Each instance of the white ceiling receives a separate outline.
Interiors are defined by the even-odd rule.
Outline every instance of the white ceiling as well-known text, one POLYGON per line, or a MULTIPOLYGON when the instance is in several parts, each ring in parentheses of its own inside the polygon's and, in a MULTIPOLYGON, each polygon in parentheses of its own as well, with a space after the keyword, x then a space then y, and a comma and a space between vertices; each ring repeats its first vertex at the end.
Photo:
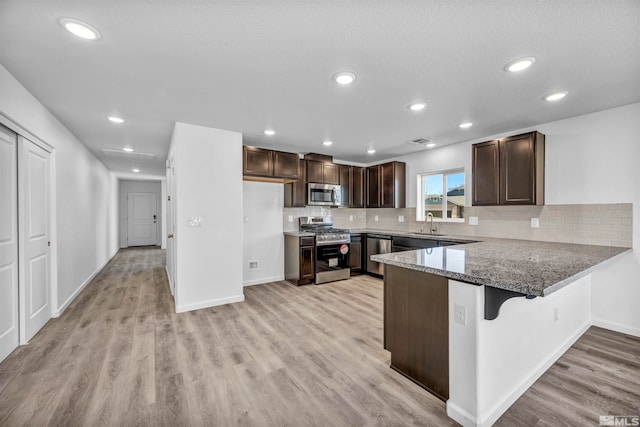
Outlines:
POLYGON ((348 162, 370 163, 423 149, 405 141, 426 136, 441 146, 640 101, 640 2, 636 0, 562 1, 501 0, 487 1, 302 1, 68 0, 1 0, 0 5, 0 63, 68 127, 108 168, 123 177, 136 165, 146 175, 162 176, 173 123, 177 121, 243 132, 245 144, 299 152, 320 152, 348 162), (58 21, 64 17, 80 19, 99 29, 103 37, 97 41, 80 40, 63 30, 58 21), (136 160, 104 155, 102 148, 119 149, 129 144, 139 152, 156 154, 154 159, 136 160), (531 69, 514 75, 502 70, 506 63, 524 55, 538 59, 531 69), (346 69, 354 72, 358 79, 349 87, 340 87, 332 81, 332 74, 346 69), (554 104, 543 101, 543 96, 557 90, 570 90, 570 96, 554 104), (425 100, 429 106, 421 112, 411 112, 405 107, 414 100, 425 100), (115 113, 128 121, 116 126, 105 119, 115 113), (477 125, 464 131, 456 126, 467 119, 477 125), (266 127, 278 132, 271 138, 262 133, 266 127), (329 149, 320 143, 327 138, 335 142, 329 149), (378 149, 374 156, 364 153, 369 146, 378 149))

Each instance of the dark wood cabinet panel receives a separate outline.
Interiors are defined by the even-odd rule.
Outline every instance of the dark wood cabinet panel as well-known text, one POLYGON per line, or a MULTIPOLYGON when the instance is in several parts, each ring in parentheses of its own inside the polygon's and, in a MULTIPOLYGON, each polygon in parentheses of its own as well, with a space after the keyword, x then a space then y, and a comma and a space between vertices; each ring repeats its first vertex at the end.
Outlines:
POLYGON ((322 161, 312 160, 306 160, 306 174, 307 182, 316 183, 324 183, 324 164, 322 161))
POLYGON ((302 159, 298 159, 299 165, 299 180, 284 185, 284 207, 305 207, 307 194, 306 187, 306 162, 302 159))
POLYGON ((473 205, 494 205, 498 204, 499 198, 499 179, 500 175, 499 166, 499 140, 495 140, 472 145, 472 157, 473 205))
POLYGON ((243 146, 243 175, 263 176, 268 177, 273 176, 273 151, 256 147, 243 146))
POLYGON ((362 208, 365 206, 364 199, 364 181, 364 168, 360 167, 353 166, 351 169, 351 190, 350 199, 351 197, 350 207, 357 208, 362 208))
POLYGON ((385 208, 404 208, 405 206, 406 183, 405 170, 405 163, 401 162, 391 162, 380 165, 380 207, 385 208))
POLYGON ((359 273, 362 269, 363 263, 362 257, 364 253, 362 249, 362 234, 351 234, 351 240, 349 256, 349 265, 351 269, 351 275, 359 273))
POLYGON ((444 277, 388 265, 385 265, 384 286, 384 347, 391 352, 391 367, 407 376, 443 400, 447 400, 449 396, 449 371, 448 280, 444 277))
POLYGON ((338 185, 340 181, 339 170, 339 165, 332 163, 324 163, 323 165, 324 181, 321 181, 327 184, 331 184, 338 185))
POLYGON ((313 279, 315 275, 315 255, 314 246, 300 246, 300 279, 313 279))
POLYGON ((380 196, 379 177, 379 165, 374 166, 366 168, 366 208, 375 208, 379 207, 380 196))
POLYGON ((543 156, 544 139, 538 132, 534 132, 506 138, 500 141, 500 204, 509 205, 527 205, 544 204, 542 191, 544 171, 538 171, 539 165, 538 159, 543 156))
POLYGON ((472 201, 473 205, 544 205, 544 135, 538 132, 531 132, 524 134, 507 137, 500 140, 483 142, 472 146, 472 175, 473 188, 472 201))
POLYGON ((345 165, 339 165, 339 184, 341 187, 342 194, 341 195, 341 201, 343 206, 352 206, 352 167, 345 165))
POLYGON ((298 153, 290 153, 277 151, 273 151, 273 173, 275 177, 298 179, 299 177, 299 165, 300 161, 298 153))

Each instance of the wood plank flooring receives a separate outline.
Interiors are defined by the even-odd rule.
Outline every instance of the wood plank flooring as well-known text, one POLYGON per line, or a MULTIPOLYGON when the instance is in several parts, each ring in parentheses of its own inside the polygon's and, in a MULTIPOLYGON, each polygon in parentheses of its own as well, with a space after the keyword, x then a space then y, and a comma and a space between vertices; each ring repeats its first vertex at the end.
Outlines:
MULTIPOLYGON (((178 426, 335 426, 398 425, 444 426, 457 424, 447 417, 444 403, 389 368, 389 353, 382 349, 382 280, 360 275, 348 281, 296 287, 283 281, 245 288, 245 302, 176 315, 164 272, 164 251, 146 248, 121 250, 58 319, 51 320, 27 345, 19 348, 0 365, 0 426, 46 425, 93 426, 178 426)), ((640 339, 593 328, 500 419, 498 425, 597 425, 598 414, 634 415, 640 412, 640 339)))

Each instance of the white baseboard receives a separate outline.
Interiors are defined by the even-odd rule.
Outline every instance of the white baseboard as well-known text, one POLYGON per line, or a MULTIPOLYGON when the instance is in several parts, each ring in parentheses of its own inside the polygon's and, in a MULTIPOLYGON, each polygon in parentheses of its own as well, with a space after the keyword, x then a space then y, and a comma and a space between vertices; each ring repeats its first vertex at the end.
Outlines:
POLYGON ((59 317, 68 307, 73 301, 82 291, 113 258, 118 252, 117 251, 113 254, 100 266, 77 288, 65 302, 56 309, 52 311, 52 317, 55 318, 59 317))
POLYGON ((636 328, 621 324, 620 323, 612 322, 600 319, 593 319, 593 325, 599 327, 637 337, 640 337, 640 328, 636 328))
POLYGON ((243 286, 245 287, 250 286, 267 283, 285 280, 284 275, 280 275, 282 276, 277 276, 262 278, 245 281, 243 282, 243 286))
POLYGON ((448 416, 459 423, 464 427, 477 426, 477 421, 475 417, 464 410, 450 400, 446 401, 446 411, 448 416))
POLYGON ((503 398, 496 403, 476 420, 476 426, 490 426, 494 424, 520 396, 522 396, 553 364, 591 327, 591 322, 587 322, 582 326, 572 335, 562 342, 556 351, 543 360, 531 371, 530 375, 522 380, 519 384, 503 395, 503 398))
POLYGON ((192 304, 182 305, 176 305, 176 313, 181 313, 201 309, 232 303, 244 301, 244 295, 242 294, 236 296, 205 301, 192 304))

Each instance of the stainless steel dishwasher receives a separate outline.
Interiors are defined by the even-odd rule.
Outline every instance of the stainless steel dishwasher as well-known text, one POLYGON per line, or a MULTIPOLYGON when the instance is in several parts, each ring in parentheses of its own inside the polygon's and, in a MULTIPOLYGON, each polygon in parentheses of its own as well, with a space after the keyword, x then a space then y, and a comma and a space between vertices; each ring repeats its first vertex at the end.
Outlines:
POLYGON ((376 234, 371 234, 367 233, 367 272, 382 276, 383 274, 383 264, 370 260, 371 255, 391 253, 392 249, 392 239, 390 235, 376 234))

